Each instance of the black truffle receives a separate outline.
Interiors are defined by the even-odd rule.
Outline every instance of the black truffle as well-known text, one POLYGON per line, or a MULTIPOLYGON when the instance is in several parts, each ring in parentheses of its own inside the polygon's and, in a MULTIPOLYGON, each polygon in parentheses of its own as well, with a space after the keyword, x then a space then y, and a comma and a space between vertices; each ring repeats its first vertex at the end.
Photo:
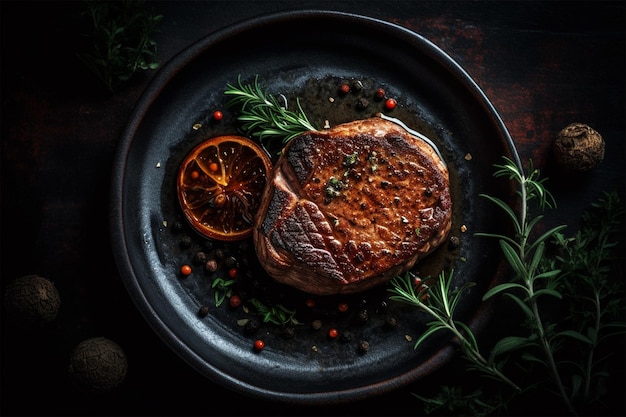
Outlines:
POLYGON ((17 319, 30 324, 45 324, 54 320, 57 316, 61 303, 59 292, 53 283, 49 280, 43 277, 36 275, 25 275, 10 282, 7 286, 4 298, 4 303, 7 313, 17 319))
POLYGON ((596 166, 603 160, 605 151, 605 143, 601 135, 596 131, 587 125, 582 123, 572 123, 559 132, 553 144, 553 150, 556 162, 562 168, 568 171, 577 171, 581 172, 590 170, 596 166))
POLYGON ((124 351, 119 345, 111 340, 104 337, 94 337, 80 342, 73 350, 68 371, 73 381, 81 387, 90 391, 99 392, 109 391, 119 386, 125 378, 127 373, 127 359, 124 351))

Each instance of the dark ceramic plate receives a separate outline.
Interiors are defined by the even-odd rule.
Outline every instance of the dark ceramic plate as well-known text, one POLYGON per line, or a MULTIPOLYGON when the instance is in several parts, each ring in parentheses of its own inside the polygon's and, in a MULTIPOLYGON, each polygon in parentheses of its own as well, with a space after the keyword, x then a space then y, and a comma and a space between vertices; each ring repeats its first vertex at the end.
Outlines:
POLYGON ((519 162, 513 143, 498 115, 482 91, 459 65, 425 38, 399 26, 366 17, 333 12, 299 11, 261 17, 213 33, 181 52, 159 71, 138 103, 120 143, 113 172, 112 205, 112 241, 118 265, 130 295, 145 318, 166 343, 187 362, 210 379, 242 393, 272 399, 313 404, 356 400, 391 390, 424 377, 445 363, 454 352, 449 336, 442 333, 415 350, 414 343, 428 320, 412 307, 388 300, 387 286, 349 297, 317 297, 315 307, 306 307, 307 295, 272 282, 259 266, 250 240, 226 245, 208 241, 193 233, 183 219, 176 199, 174 178, 181 160, 198 143, 211 136, 238 133, 235 112, 226 107, 225 85, 236 82, 239 74, 246 83, 258 76, 259 83, 274 95, 283 95, 293 106, 297 97, 313 123, 320 127, 368 117, 384 110, 383 103, 374 98, 375 89, 382 88, 399 103, 389 114, 435 140, 449 166, 454 210, 452 235, 461 241, 457 248, 444 244, 414 269, 423 277, 436 277, 442 269, 454 271, 454 286, 470 281, 477 283, 459 305, 458 317, 480 331, 490 310, 479 301, 482 294, 496 279, 503 259, 495 241, 474 236, 475 232, 504 232, 498 209, 478 194, 485 193, 508 200, 511 194, 510 184, 493 179, 493 164, 502 163, 502 155, 519 162), (212 274, 192 262, 197 251, 228 258, 240 271, 233 291, 242 297, 247 308, 229 308, 228 301, 216 306, 214 280, 227 277, 223 269, 212 274), (282 306, 293 312, 298 323, 292 327, 266 323, 250 302, 253 298, 270 307, 282 306), (193 275, 182 278, 179 271, 182 264, 195 264, 193 275), (349 95, 340 96, 336 90, 344 81, 354 87, 349 95), (256 353, 252 345, 257 338, 265 340, 266 348, 256 353), (225 113, 220 123, 211 120, 214 109, 225 113), (330 340, 326 334, 331 327, 339 330, 340 336, 330 340), (246 321, 258 322, 256 333, 243 325, 246 321), (363 340, 370 344, 366 353, 358 348, 363 340), (349 311, 341 313, 336 306, 346 303, 349 311), (201 306, 208 306, 208 316, 199 315, 201 306), (319 330, 311 325, 319 319, 319 330))

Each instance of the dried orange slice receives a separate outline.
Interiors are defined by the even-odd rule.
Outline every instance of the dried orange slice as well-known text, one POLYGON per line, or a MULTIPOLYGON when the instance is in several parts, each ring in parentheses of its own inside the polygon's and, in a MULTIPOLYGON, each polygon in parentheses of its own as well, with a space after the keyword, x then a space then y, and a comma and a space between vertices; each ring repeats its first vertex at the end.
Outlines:
POLYGON ((255 218, 272 164, 269 156, 258 144, 247 138, 239 136, 220 136, 206 140, 194 148, 185 158, 179 168, 177 183, 178 199, 185 217, 195 230, 206 237, 224 241, 240 240, 251 235, 255 218))

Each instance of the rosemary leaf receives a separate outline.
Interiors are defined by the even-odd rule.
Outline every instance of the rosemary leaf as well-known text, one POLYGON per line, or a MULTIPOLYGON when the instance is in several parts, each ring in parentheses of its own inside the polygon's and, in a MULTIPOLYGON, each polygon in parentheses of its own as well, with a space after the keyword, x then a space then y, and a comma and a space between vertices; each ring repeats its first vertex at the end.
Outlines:
POLYGON ((236 107, 240 112, 238 119, 242 124, 242 129, 245 134, 258 138, 262 142, 280 140, 283 145, 298 135, 307 131, 314 131, 319 130, 311 124, 302 108, 299 99, 296 99, 297 110, 293 111, 286 109, 287 101, 285 97, 285 106, 281 105, 276 97, 267 93, 259 84, 257 74, 253 84, 243 84, 239 75, 237 85, 227 84, 224 94, 232 97, 227 104, 228 107, 236 107))

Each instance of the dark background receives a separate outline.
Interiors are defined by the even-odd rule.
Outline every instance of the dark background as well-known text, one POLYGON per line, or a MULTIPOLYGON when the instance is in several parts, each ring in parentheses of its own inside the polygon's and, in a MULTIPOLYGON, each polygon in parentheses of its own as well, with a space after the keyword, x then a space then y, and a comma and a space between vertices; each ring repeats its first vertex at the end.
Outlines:
MULTIPOLYGON (((11 279, 34 272, 53 280, 62 295, 62 307, 56 321, 42 328, 26 328, 2 317, 1 408, 2 415, 101 415, 330 414, 341 415, 422 414, 422 404, 409 394, 467 377, 459 358, 433 375, 390 394, 355 403, 313 407, 280 404, 239 396, 206 380, 168 349, 140 316, 115 269, 108 236, 108 202, 111 168, 117 141, 134 106, 154 72, 138 76, 113 94, 106 94, 76 57, 79 35, 78 15, 84 8, 83 2, 1 2, 2 142, 2 288, 11 279), (121 344, 130 361, 128 376, 119 390, 99 395, 80 392, 70 383, 66 372, 71 350, 81 339, 103 335, 121 344)), ((491 100, 513 137, 522 161, 532 160, 542 170, 559 208, 546 216, 547 223, 571 225, 567 232, 574 233, 582 212, 605 191, 617 191, 623 200, 625 180, 625 11, 624 2, 370 1, 257 1, 148 2, 163 19, 153 37, 158 45, 158 59, 162 64, 194 41, 229 24, 268 12, 296 9, 344 10, 400 24, 428 38, 464 67, 491 100), (565 175, 555 167, 550 147, 558 131, 573 122, 587 123, 602 134, 607 144, 605 160, 592 172, 577 176, 565 175)), ((624 416, 624 344, 616 344, 615 375, 611 381, 609 403, 597 413, 624 416)), ((546 401, 545 408, 523 403, 509 413, 550 415, 556 408, 546 401)), ((496 331, 512 323, 500 316, 491 327, 496 331)), ((618 266, 617 277, 624 280, 624 267, 618 266)))

